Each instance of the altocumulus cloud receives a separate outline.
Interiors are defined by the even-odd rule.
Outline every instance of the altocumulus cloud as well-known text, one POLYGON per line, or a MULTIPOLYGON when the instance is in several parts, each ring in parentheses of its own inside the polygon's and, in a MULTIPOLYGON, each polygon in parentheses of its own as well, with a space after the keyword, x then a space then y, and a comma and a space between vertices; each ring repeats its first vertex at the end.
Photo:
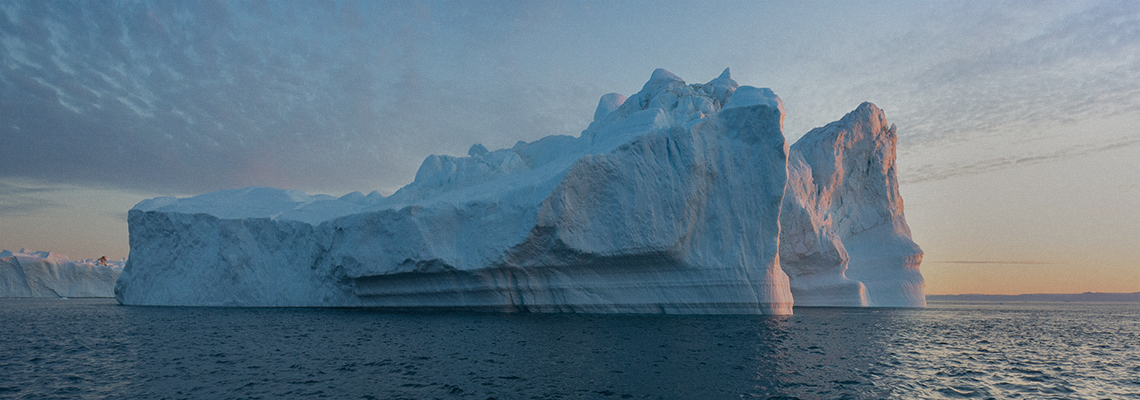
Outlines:
MULTIPOLYGON (((1128 0, 1080 3, 950 2, 919 6, 906 2, 859 14, 860 7, 813 4, 810 18, 771 4, 721 3, 718 8, 736 10, 731 17, 690 13, 700 3, 655 8, 652 3, 434 2, 159 2, 95 2, 7 1, 0 12, 0 138, 0 179, 34 180, 46 184, 92 185, 153 193, 188 194, 252 185, 323 191, 392 190, 407 182, 427 153, 463 154, 476 141, 495 149, 552 134, 576 134, 586 127, 599 95, 620 88, 596 87, 598 74, 648 75, 652 68, 675 63, 714 75, 728 65, 748 78, 741 83, 773 85, 795 111, 789 119, 831 121, 863 100, 876 101, 900 127, 900 158, 936 150, 945 144, 1012 136, 1031 140, 1037 127, 1140 112, 1140 7, 1128 0), (783 12, 790 33, 764 31, 760 38, 738 30, 710 28, 718 18, 750 19, 783 12), (820 12, 864 31, 857 37, 811 25, 820 12), (684 49, 643 36, 647 31, 685 40, 684 49)), ((1081 147, 1016 149, 938 165, 921 163, 900 176, 907 182, 928 181, 1093 153, 1136 144, 1136 133, 1081 147)), ((807 131, 796 124, 791 136, 807 131)))
MULTIPOLYGON (((572 133, 568 127, 585 125, 585 118, 566 118, 567 110, 534 108, 543 92, 502 83, 489 84, 487 70, 510 60, 492 48, 512 36, 525 35, 529 21, 550 15, 542 5, 514 4, 477 5, 380 2, 112 2, 30 1, 6 2, 0 17, 0 56, 0 132, 7 155, 0 159, 0 178, 32 179, 49 183, 98 185, 151 192, 192 193, 250 185, 327 190, 364 189, 370 185, 393 188, 409 178, 422 158, 433 151, 461 153, 483 132, 497 132, 514 140, 552 133, 572 133), (442 74, 437 63, 450 59, 463 74, 442 74), (477 58, 498 56, 500 64, 477 58), (441 41, 441 37, 463 38, 461 42, 441 41), (463 28, 462 36, 449 31, 463 28)), ((595 94, 569 90, 556 95, 591 97, 595 94)), ((572 115, 588 115, 589 101, 583 110, 572 115)))
MULTIPOLYGON (((1092 3, 1073 3, 1074 10, 1046 19, 1034 14, 1038 4, 1001 3, 969 6, 982 10, 960 13, 975 21, 982 36, 967 34, 945 36, 962 42, 967 48, 952 49, 950 45, 930 47, 945 54, 928 54, 922 59, 937 60, 927 67, 915 71, 897 97, 908 104, 899 114, 901 152, 911 154, 935 151, 941 146, 1000 137, 1022 143, 1040 139, 1046 134, 1043 128, 1124 115, 1140 121, 1140 28, 1140 7, 1135 2, 1108 1, 1092 3), (1012 16, 1048 22, 1027 26, 1012 16)), ((1059 141, 1051 147, 1031 149, 1023 148, 1002 155, 938 165, 920 165, 903 179, 907 182, 921 182, 999 170, 1013 166, 1061 160, 1140 144, 1140 133, 1133 131, 1105 134, 1080 144, 1081 140, 1059 141)))

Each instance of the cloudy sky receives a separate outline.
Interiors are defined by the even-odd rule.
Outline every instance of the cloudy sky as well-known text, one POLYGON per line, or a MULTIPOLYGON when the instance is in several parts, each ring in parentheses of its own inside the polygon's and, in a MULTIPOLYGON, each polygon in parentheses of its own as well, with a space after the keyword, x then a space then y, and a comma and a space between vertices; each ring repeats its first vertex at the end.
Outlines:
POLYGON ((1131 1, 953 2, 557 1, 380 2, 376 1, 211 1, 101 2, 0 0, 0 248, 57 251, 75 258, 128 256, 126 213, 137 201, 156 196, 183 196, 256 185, 338 195, 354 191, 391 193, 409 181, 428 154, 463 155, 473 142, 496 149, 554 134, 577 135, 587 126, 601 94, 636 92, 655 68, 666 68, 690 82, 711 81, 727 66, 740 84, 772 88, 786 102, 786 134, 791 141, 870 100, 885 110, 900 134, 898 172, 911 230, 924 251, 928 293, 987 293, 1140 291, 1140 107, 1140 4, 1131 1))

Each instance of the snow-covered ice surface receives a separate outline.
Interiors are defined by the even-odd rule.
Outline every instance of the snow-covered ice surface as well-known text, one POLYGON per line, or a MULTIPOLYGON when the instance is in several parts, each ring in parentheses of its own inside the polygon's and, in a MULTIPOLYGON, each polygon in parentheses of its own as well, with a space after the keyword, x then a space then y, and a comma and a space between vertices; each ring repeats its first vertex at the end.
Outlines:
POLYGON ((556 312, 788 314, 794 301, 812 305, 922 306, 922 281, 917 268, 922 253, 909 239, 894 173, 894 133, 876 107, 866 103, 839 122, 815 130, 790 149, 783 133, 784 109, 772 90, 738 85, 727 72, 706 84, 689 84, 659 68, 639 92, 628 97, 609 93, 600 99, 593 123, 578 137, 554 136, 493 151, 475 143, 464 157, 432 155, 424 161, 413 182, 391 195, 353 193, 339 198, 266 188, 228 190, 185 199, 158 198, 141 202, 129 213, 131 257, 115 289, 122 304, 191 305, 436 307, 511 311, 556 312))
POLYGON ((49 298, 72 297, 113 297, 116 280, 124 268, 125 260, 99 262, 95 260, 72 261, 66 256, 58 253, 42 251, 34 252, 23 249, 17 252, 6 250, 0 251, 0 297, 28 297, 49 298))

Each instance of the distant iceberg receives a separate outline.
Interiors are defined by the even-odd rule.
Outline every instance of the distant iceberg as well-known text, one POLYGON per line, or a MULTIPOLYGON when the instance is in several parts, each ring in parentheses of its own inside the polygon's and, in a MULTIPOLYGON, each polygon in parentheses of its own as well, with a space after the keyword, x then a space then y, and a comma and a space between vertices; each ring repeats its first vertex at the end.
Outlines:
POLYGON ((876 107, 867 102, 838 122, 812 131, 790 149, 783 133, 784 105, 771 90, 737 85, 728 72, 705 84, 690 84, 659 68, 638 93, 628 97, 612 93, 601 97, 592 123, 579 137, 554 136, 493 151, 475 143, 464 157, 431 155, 423 162, 413 182, 390 196, 354 193, 337 198, 269 188, 227 190, 184 199, 158 198, 140 202, 129 214, 131 256, 116 286, 115 296, 122 304, 250 306, 362 306, 540 312, 790 314, 792 305, 923 306, 921 251, 910 239, 895 178, 895 130, 876 107))
POLYGON ((66 256, 58 253, 42 251, 35 252, 22 249, 18 252, 6 250, 0 251, 0 297, 17 297, 50 298, 73 297, 113 297, 115 284, 124 267, 126 260, 110 261, 105 259, 73 261, 66 256))

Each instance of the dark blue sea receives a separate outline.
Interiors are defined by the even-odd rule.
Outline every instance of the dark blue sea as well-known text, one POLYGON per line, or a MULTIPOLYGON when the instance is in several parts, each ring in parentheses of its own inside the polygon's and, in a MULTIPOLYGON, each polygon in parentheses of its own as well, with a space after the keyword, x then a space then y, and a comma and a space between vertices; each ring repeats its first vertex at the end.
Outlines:
POLYGON ((1140 398, 1140 303, 933 303, 925 309, 796 308, 794 316, 675 316, 404 313, 362 309, 200 308, 120 306, 110 299, 34 300, 0 299, 0 398, 172 398, 238 399, 277 398, 397 399, 467 398, 476 399, 769 399, 992 398, 1005 399, 1140 398))

